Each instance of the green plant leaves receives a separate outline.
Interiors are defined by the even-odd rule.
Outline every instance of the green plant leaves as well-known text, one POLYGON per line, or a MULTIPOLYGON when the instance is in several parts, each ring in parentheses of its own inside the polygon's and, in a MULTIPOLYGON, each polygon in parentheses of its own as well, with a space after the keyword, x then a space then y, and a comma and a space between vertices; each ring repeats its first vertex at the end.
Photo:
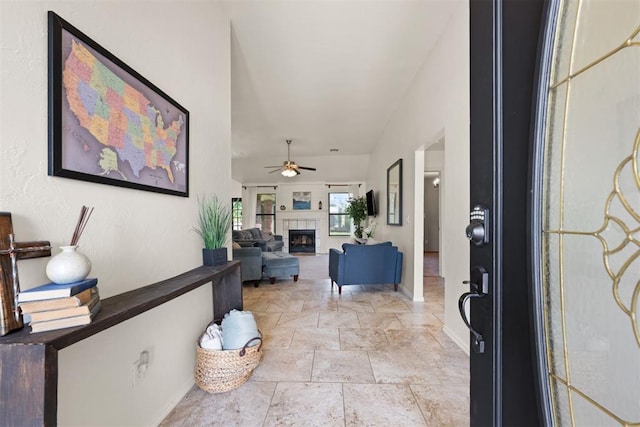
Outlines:
POLYGON ((350 198, 347 206, 345 212, 348 216, 352 218, 355 229, 354 233, 356 237, 362 237, 362 229, 361 222, 367 218, 367 205, 365 196, 354 198, 350 198))
POLYGON ((231 226, 232 213, 230 205, 225 203, 218 199, 216 195, 212 195, 209 199, 206 196, 202 199, 198 198, 199 210, 199 222, 198 227, 193 230, 202 238, 205 249, 215 249, 224 247, 227 242, 228 235, 227 234, 231 226))

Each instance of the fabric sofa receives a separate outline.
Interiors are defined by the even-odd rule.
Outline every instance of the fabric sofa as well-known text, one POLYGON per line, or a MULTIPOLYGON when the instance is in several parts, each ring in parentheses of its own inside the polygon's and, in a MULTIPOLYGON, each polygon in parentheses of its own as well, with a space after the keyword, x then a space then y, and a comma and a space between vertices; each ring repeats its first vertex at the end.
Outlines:
POLYGON ((243 247, 239 248, 234 248, 232 251, 233 260, 237 260, 241 261, 241 278, 242 282, 251 281, 255 281, 254 285, 258 287, 259 283, 262 278, 262 250, 258 247, 243 247))
POLYGON ((329 259, 329 273, 332 289, 334 282, 338 287, 338 291, 341 295, 341 286, 346 285, 393 284, 396 291, 401 280, 403 254, 389 242, 370 245, 350 244, 344 243, 342 247, 343 251, 334 248, 330 248, 329 259))
POLYGON ((241 246, 246 247, 258 246, 264 252, 282 251, 284 244, 283 239, 281 235, 274 235, 269 232, 264 232, 257 228, 248 228, 250 229, 236 230, 232 230, 232 240, 241 246))

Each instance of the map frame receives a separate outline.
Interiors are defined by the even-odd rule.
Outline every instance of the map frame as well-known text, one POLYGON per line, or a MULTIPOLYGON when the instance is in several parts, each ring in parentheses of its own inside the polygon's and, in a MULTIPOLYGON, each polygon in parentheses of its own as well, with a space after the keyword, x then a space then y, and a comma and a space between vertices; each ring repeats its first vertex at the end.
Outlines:
MULTIPOLYGON (((160 89, 81 31, 52 11, 48 11, 48 175, 185 197, 189 197, 189 111, 160 89), (140 107, 147 115, 154 114, 156 128, 165 131, 171 128, 176 135, 170 148, 175 150, 173 156, 157 166, 153 163, 147 166, 134 165, 137 159, 123 159, 117 149, 99 140, 91 130, 83 126, 70 105, 63 80, 65 61, 69 55, 69 41, 89 51, 100 64, 101 69, 107 71, 120 85, 124 84, 147 103, 140 107), (105 169, 102 163, 105 152, 108 156, 111 168, 105 169), (173 124, 164 129, 164 122, 173 124)), ((143 147, 129 147, 138 157, 138 163, 146 164, 148 144, 143 147)), ((161 151, 156 145, 160 142, 151 137, 153 151, 161 151)), ((107 128, 111 129, 111 119, 105 119, 107 128)))

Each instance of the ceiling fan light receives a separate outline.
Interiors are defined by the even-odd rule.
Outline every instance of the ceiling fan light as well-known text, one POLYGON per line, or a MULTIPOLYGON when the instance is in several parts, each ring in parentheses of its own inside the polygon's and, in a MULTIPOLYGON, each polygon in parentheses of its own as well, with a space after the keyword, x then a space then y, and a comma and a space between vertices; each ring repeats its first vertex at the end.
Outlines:
POLYGON ((292 168, 286 168, 281 171, 281 174, 286 177, 293 177, 297 175, 296 171, 292 168))
MULTIPOLYGON (((290 159, 290 148, 291 140, 286 140, 287 144, 287 160, 283 162, 282 166, 278 167, 277 166, 271 171, 268 173, 274 173, 280 170, 280 173, 285 177, 290 178, 300 174, 300 169, 315 171, 317 169, 308 167, 300 166, 296 165, 296 163, 290 159)), ((270 166, 265 166, 265 168, 273 168, 270 166)))

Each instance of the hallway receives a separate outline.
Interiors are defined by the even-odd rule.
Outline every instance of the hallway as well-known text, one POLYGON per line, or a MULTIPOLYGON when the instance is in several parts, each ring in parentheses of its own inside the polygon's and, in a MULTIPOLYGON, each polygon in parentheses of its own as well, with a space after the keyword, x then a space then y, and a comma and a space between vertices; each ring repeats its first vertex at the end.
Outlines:
MULTIPOLYGON (((442 279, 425 270, 423 303, 414 303, 390 286, 345 286, 341 296, 330 285, 327 271, 328 255, 300 256, 300 280, 280 279, 273 285, 263 281, 257 289, 248 283, 243 289, 245 309, 253 312, 264 337, 264 357, 248 382, 236 390, 221 394, 207 394, 195 386, 163 421, 162 426, 277 426, 284 425, 307 426, 376 426, 399 425, 460 426, 469 424, 469 381, 468 358, 442 331, 444 290, 442 279)), ((434 265, 425 258, 425 265, 434 265)))

